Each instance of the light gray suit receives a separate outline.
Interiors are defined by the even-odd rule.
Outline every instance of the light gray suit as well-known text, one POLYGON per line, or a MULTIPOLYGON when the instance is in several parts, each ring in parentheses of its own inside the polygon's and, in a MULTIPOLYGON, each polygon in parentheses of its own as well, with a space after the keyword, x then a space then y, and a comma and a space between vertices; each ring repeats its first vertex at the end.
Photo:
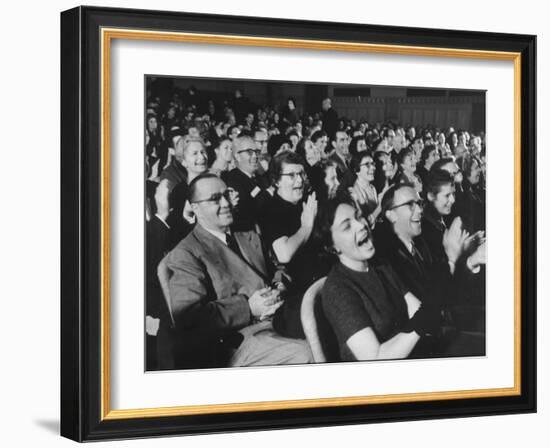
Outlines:
POLYGON ((231 329, 239 330, 246 337, 230 362, 230 365, 260 365, 290 363, 305 363, 311 361, 311 355, 305 341, 283 338, 273 333, 270 321, 253 324, 248 299, 252 294, 270 283, 259 235, 254 232, 237 232, 233 235, 246 261, 234 252, 221 241, 197 223, 192 232, 174 248, 167 258, 167 265, 173 273, 170 282, 170 292, 173 312, 176 328, 190 329, 194 328, 218 330, 231 329))

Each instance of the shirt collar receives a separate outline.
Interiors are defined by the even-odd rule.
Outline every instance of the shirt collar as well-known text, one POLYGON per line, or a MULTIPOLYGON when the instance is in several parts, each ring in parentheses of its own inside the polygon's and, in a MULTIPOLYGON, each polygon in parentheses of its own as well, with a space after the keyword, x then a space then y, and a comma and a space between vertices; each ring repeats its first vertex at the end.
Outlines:
POLYGON ((224 233, 209 229, 203 226, 204 229, 209 233, 227 245, 226 234, 224 233))

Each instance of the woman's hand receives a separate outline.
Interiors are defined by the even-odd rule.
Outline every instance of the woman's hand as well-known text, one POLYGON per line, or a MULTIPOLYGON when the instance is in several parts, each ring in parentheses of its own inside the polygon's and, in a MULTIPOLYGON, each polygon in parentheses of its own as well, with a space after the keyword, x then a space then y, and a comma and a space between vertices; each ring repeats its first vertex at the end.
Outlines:
POLYGON ((460 217, 456 217, 449 228, 444 231, 442 243, 449 262, 453 264, 458 260, 464 249, 466 241, 468 240, 469 234, 462 229, 462 222, 460 217))
POLYGON ((317 206, 318 206, 315 192, 308 196, 307 201, 303 203, 303 210, 301 216, 301 224, 303 228, 310 230, 313 228, 314 222, 317 212, 317 206))

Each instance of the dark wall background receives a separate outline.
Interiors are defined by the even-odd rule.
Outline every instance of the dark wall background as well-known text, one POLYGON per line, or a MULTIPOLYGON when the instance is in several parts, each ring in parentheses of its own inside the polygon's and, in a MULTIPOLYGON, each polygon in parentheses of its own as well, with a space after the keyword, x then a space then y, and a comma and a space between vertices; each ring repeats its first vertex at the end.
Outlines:
POLYGON ((211 97, 218 100, 231 99, 235 90, 240 89, 247 98, 255 104, 281 107, 285 105, 288 97, 295 98, 298 111, 312 113, 320 111, 322 99, 327 96, 331 97, 333 106, 339 116, 357 120, 365 120, 370 123, 394 121, 402 125, 412 124, 418 126, 431 125, 442 128, 452 126, 458 129, 466 129, 474 131, 485 131, 486 121, 485 91, 445 89, 436 89, 340 84, 332 85, 218 79, 173 78, 174 87, 185 89, 192 85, 206 97, 211 97))

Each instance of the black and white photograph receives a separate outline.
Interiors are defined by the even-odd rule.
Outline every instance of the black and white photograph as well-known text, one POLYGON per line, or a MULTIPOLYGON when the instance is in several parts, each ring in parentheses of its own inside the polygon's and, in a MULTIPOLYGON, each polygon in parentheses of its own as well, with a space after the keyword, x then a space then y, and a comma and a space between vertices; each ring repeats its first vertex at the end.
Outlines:
POLYGON ((145 76, 144 127, 135 131, 144 133, 145 289, 144 331, 146 371, 438 358, 486 356, 486 184, 487 172, 486 91, 403 86, 185 77, 149 74, 145 76))

